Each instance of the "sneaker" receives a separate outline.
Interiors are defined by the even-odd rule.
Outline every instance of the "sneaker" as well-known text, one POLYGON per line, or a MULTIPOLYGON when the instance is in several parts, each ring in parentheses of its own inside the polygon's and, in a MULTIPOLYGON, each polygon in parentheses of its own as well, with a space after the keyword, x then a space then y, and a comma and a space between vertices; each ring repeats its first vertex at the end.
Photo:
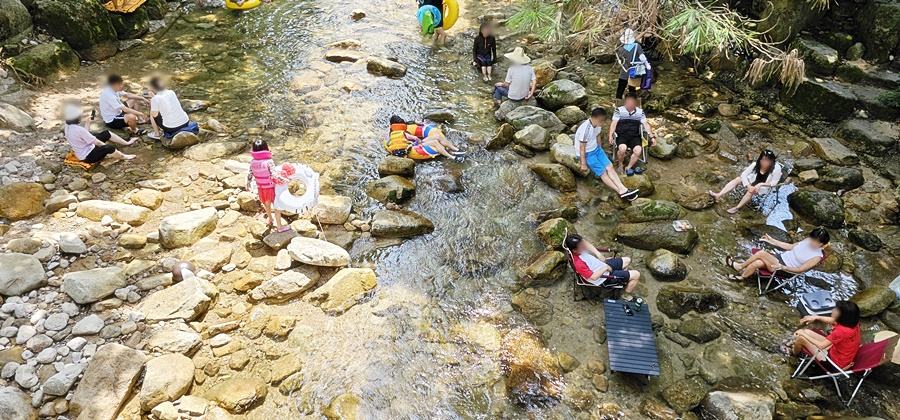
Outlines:
POLYGON ((640 167, 635 167, 634 169, 634 173, 637 174, 641 174, 643 173, 643 169, 640 167))
POLYGON ((464 158, 460 156, 456 156, 454 159, 454 161, 460 163, 464 162, 465 159, 464 158))
POLYGON ((159 140, 161 137, 161 135, 159 135, 155 134, 151 132, 147 134, 147 137, 154 140, 159 140))
POLYGON ((464 150, 459 150, 449 152, 453 155, 458 156, 462 156, 466 154, 468 152, 464 150))
POLYGON ((620 194, 620 197, 629 201, 633 201, 634 199, 638 198, 639 189, 630 189, 625 192, 626 193, 620 194))

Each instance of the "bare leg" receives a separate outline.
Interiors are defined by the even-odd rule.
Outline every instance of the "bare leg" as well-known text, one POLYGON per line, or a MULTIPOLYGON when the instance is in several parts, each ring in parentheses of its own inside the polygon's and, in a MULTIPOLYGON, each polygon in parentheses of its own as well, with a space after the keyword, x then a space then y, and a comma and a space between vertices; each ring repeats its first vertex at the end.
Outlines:
POLYGON ((740 276, 745 279, 750 277, 759 269, 766 267, 765 263, 761 260, 757 260, 745 266, 740 276))
POLYGON ((150 122, 152 127, 154 136, 160 136, 160 128, 157 124, 155 119, 154 118, 150 118, 150 122))
POLYGON ((426 141, 435 141, 439 143, 449 150, 453 151, 457 151, 460 149, 457 147, 443 135, 432 135, 423 140, 426 141))
MULTIPOLYGON (((129 99, 125 101, 126 106, 134 110, 139 110, 138 106, 144 102, 134 99, 129 99)), ((138 123, 143 124, 143 123, 147 123, 148 121, 142 119, 138 119, 138 123)), ((129 115, 133 115, 131 114, 126 114, 126 116, 129 115)))
POLYGON ((717 201, 721 198, 720 197, 728 193, 742 183, 742 178, 738 177, 732 180, 723 187, 722 190, 717 193, 713 192, 714 191, 709 191, 710 195, 717 201))
POLYGON ((752 198, 755 195, 748 191, 748 192, 744 194, 744 195, 740 201, 736 206, 732 208, 727 210, 728 213, 733 214, 740 210, 743 206, 747 204, 752 198))
POLYGON ((433 148, 439 152, 443 156, 453 159, 457 158, 448 152, 445 147, 441 143, 441 142, 435 139, 426 139, 422 144, 433 148))
POLYGON ((629 281, 625 289, 625 293, 631 294, 634 290, 638 284, 640 276, 639 272, 635 270, 630 270, 629 281))
POLYGON ((271 226, 274 224, 272 205, 272 203, 262 203, 264 211, 265 211, 267 217, 268 225, 271 226))
POLYGON ((444 28, 435 28, 435 39, 438 44, 442 46, 445 46, 446 42, 446 36, 447 38, 446 32, 442 29, 444 28))
POLYGON ((131 141, 127 141, 115 134, 110 132, 110 141, 116 144, 127 146, 133 144, 137 139, 136 137, 131 139, 131 141))
POLYGON ((109 155, 111 157, 116 159, 125 160, 131 160, 135 158, 135 155, 131 154, 125 154, 120 151, 117 150, 117 151, 109 155))
POLYGON ((621 182, 615 174, 612 169, 612 165, 608 165, 606 170, 600 177, 601 181, 611 189, 620 195, 624 193, 628 190, 621 182))
POLYGON ((807 338, 809 334, 817 334, 807 330, 799 330, 794 333, 796 340, 791 351, 793 355, 799 355, 804 348, 818 360, 821 361, 825 360, 825 356, 817 351, 821 350, 817 347, 807 338))
POLYGON ((623 269, 627 269, 631 262, 632 261, 630 257, 622 257, 623 263, 623 269))
POLYGON ((280 211, 276 209, 272 210, 274 216, 275 222, 278 230, 280 231, 283 227, 283 222, 280 211))
POLYGON ((617 148, 617 157, 618 167, 619 171, 624 171, 624 162, 625 154, 627 150, 627 146, 625 145, 619 145, 617 148))
POLYGON ((642 150, 642 146, 637 146, 632 149, 632 154, 627 168, 631 169, 632 168, 636 165, 641 155, 642 150))
POLYGON ((490 80, 492 77, 492 66, 488 66, 486 67, 487 71, 487 76, 490 80))

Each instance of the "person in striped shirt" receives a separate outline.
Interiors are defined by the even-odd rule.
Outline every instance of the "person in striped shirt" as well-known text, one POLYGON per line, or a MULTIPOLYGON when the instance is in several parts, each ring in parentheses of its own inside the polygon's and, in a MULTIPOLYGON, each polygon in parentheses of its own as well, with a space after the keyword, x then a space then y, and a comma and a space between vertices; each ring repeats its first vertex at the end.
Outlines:
POLYGON ((656 139, 642 109, 637 106, 637 96, 633 93, 629 93, 625 95, 623 106, 619 107, 614 111, 609 132, 609 144, 616 144, 618 165, 619 171, 624 172, 629 176, 642 173, 643 169, 635 166, 642 154, 643 141, 641 131, 641 125, 650 137, 650 146, 657 145, 656 139), (624 166, 625 155, 628 149, 632 149, 632 154, 627 166, 624 166))

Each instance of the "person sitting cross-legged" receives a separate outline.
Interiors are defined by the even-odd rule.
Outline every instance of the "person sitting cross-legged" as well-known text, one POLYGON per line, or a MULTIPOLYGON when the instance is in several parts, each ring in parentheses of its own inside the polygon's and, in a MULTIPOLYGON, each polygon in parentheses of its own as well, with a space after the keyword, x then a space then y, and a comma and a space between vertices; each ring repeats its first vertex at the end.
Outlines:
POLYGON ((577 234, 570 234, 565 239, 565 246, 572 251, 575 271, 592 284, 612 286, 618 284, 626 284, 622 299, 631 302, 634 298, 633 293, 639 281, 640 273, 635 270, 627 270, 632 260, 628 257, 614 258, 606 258, 594 246, 577 234), (605 276, 612 276, 615 278, 609 278, 605 276))

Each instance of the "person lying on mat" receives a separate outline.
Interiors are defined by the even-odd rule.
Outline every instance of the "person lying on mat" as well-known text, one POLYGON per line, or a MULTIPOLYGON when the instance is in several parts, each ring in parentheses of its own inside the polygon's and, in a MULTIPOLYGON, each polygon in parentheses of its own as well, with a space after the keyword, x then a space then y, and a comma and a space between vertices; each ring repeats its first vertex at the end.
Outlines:
POLYGON ((627 269, 631 262, 631 258, 627 257, 615 258, 606 258, 594 246, 577 234, 570 234, 565 239, 565 245, 572 253, 576 272, 592 284, 612 286, 619 284, 625 284, 625 292, 621 298, 625 300, 630 301, 634 299, 633 292, 639 281, 640 275, 639 271, 627 269), (616 278, 607 278, 603 276, 612 276, 616 278))
POLYGON ((815 267, 824 257, 823 248, 830 242, 830 236, 827 231, 822 228, 816 228, 811 231, 805 240, 792 244, 776 240, 767 234, 760 239, 787 251, 777 255, 761 250, 755 253, 743 263, 737 263, 732 256, 728 256, 725 261, 726 265, 741 273, 740 276, 732 274, 728 276, 729 280, 739 281, 750 277, 759 269, 764 269, 771 272, 782 271, 794 273, 803 273, 815 267))
POLYGON ((836 302, 836 306, 830 316, 810 315, 801 319, 804 324, 809 324, 816 321, 835 326, 827 337, 809 329, 800 329, 793 333, 794 343, 786 342, 782 347, 782 351, 790 355, 798 355, 805 349, 811 354, 815 355, 817 361, 825 361, 825 355, 817 350, 824 350, 835 365, 842 369, 848 369, 852 364, 860 345, 861 334, 859 324, 860 314, 858 306, 853 302, 841 300, 836 302))
POLYGON ((79 124, 83 111, 80 105, 72 103, 65 105, 63 111, 65 123, 64 134, 77 158, 82 162, 91 164, 99 162, 107 157, 123 160, 132 160, 136 155, 124 154, 113 146, 105 143, 110 142, 124 146, 133 144, 137 138, 127 141, 117 135, 105 130, 95 135, 89 132, 89 128, 94 116, 87 118, 83 125, 79 124))

